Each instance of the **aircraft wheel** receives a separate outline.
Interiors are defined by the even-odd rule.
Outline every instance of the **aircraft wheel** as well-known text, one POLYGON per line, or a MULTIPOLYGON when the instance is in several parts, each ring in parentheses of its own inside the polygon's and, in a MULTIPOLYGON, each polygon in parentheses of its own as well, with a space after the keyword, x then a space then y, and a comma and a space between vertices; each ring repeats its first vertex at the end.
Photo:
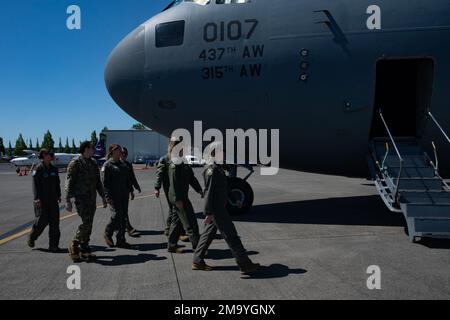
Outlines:
POLYGON ((244 214, 250 211, 252 207, 254 199, 254 194, 252 189, 250 185, 245 180, 238 178, 233 177, 228 179, 228 181, 230 192, 228 200, 227 209, 230 215, 235 215, 244 214), (241 203, 242 207, 239 207, 238 203, 241 203))

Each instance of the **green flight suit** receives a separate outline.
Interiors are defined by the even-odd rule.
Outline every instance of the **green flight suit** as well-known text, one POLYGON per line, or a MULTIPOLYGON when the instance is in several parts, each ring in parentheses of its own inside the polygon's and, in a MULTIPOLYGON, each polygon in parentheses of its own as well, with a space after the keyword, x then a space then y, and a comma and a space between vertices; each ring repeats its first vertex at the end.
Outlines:
POLYGON ((213 222, 205 227, 204 231, 201 236, 197 247, 194 254, 193 262, 198 264, 202 263, 206 253, 214 238, 218 230, 228 245, 237 263, 240 267, 244 266, 251 262, 243 245, 226 207, 229 193, 226 172, 217 164, 207 165, 203 174, 205 183, 205 201, 204 214, 212 217, 213 222))
POLYGON ((169 235, 168 244, 169 248, 175 247, 184 227, 194 250, 197 246, 199 237, 199 230, 194 210, 188 196, 189 190, 189 186, 192 186, 197 193, 202 194, 203 190, 195 176, 192 169, 189 165, 183 163, 176 165, 172 162, 170 162, 168 172, 170 185, 169 190, 169 200, 173 207, 175 214, 173 215, 169 231, 169 235), (182 201, 183 205, 183 209, 178 209, 175 204, 178 201, 182 201))
POLYGON ((60 213, 58 201, 61 197, 61 190, 58 169, 51 164, 47 167, 41 162, 33 171, 32 175, 33 177, 33 188, 34 200, 40 200, 40 206, 35 205, 35 213, 36 219, 32 227, 30 237, 34 242, 41 235, 47 225, 49 226, 49 241, 50 247, 58 247, 60 238, 60 213))
POLYGON ((111 237, 116 230, 117 232, 117 244, 125 243, 125 233, 130 193, 133 192, 133 186, 129 168, 126 163, 120 160, 116 161, 111 159, 104 163, 102 170, 102 180, 106 199, 110 202, 111 218, 105 230, 105 234, 111 237))

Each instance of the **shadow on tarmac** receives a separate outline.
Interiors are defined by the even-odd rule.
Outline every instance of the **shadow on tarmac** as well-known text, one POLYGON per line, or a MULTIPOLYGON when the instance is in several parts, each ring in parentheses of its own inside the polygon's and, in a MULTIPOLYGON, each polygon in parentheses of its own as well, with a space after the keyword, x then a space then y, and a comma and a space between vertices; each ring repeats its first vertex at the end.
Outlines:
POLYGON ((307 270, 300 268, 294 269, 290 269, 288 266, 280 264, 273 264, 269 266, 261 266, 255 273, 248 275, 243 275, 242 278, 245 279, 269 279, 286 277, 292 274, 298 275, 302 274, 307 273, 307 270))
POLYGON ((450 249, 450 239, 439 239, 427 238, 423 238, 422 240, 417 243, 418 244, 426 247, 432 249, 450 249))
POLYGON ((168 258, 150 254, 138 254, 136 255, 130 255, 108 256, 97 256, 95 263, 105 266, 119 266, 145 263, 149 261, 156 261, 165 260, 168 258))
POLYGON ((38 251, 46 253, 59 254, 68 254, 69 252, 67 248, 62 248, 57 252, 52 252, 47 249, 43 248, 35 248, 37 249, 33 249, 33 251, 38 251))
POLYGON ((138 236, 146 236, 163 235, 164 233, 164 231, 147 230, 137 230, 138 236))
MULTIPOLYGON (((224 250, 218 249, 208 249, 208 254, 206 258, 206 259, 217 260, 233 259, 233 256, 230 250, 228 249, 222 249, 224 250)), ((250 256, 259 254, 259 252, 255 251, 247 251, 247 255, 249 255, 250 256)))
POLYGON ((405 225, 404 217, 400 214, 393 214, 386 208, 378 196, 365 196, 311 200, 261 205, 254 206, 249 214, 233 216, 233 221, 246 221, 251 222, 274 223, 302 224, 333 225, 350 225, 373 226, 396 226, 400 227, 405 225))
MULTIPOLYGON (((300 268, 294 269, 290 269, 288 266, 280 264, 273 264, 269 266, 260 266, 257 271, 249 275, 242 275, 242 279, 268 279, 281 278, 286 277, 292 274, 296 274, 298 275, 303 274, 307 272, 307 270, 300 268)), ((213 272, 216 271, 239 271, 239 266, 214 266, 213 272)))

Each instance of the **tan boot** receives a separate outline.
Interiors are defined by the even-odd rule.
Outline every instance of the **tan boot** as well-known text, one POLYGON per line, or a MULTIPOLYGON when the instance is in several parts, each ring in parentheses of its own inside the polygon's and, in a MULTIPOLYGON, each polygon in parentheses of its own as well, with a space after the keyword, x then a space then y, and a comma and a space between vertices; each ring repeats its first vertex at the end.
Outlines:
POLYGON ((190 241, 189 236, 185 235, 181 235, 179 238, 180 241, 184 242, 188 242, 190 241))
POLYGON ((168 250, 169 253, 182 254, 185 252, 180 248, 176 247, 169 247, 168 250))
POLYGON ((68 247, 69 255, 72 260, 74 263, 78 263, 82 261, 80 257, 79 244, 77 241, 72 241, 69 245, 68 247))
POLYGON ((114 246, 114 242, 111 236, 110 236, 105 233, 104 235, 104 239, 106 243, 109 246, 107 247, 113 248, 114 246))
POLYGON ((210 271, 214 270, 212 269, 214 268, 208 265, 204 262, 201 263, 193 263, 192 266, 192 270, 210 271))

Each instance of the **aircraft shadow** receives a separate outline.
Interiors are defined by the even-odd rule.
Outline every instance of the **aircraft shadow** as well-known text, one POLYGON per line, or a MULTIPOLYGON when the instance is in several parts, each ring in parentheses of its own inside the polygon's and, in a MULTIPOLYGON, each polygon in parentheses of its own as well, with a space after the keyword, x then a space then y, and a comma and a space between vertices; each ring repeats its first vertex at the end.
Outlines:
POLYGON ((419 244, 428 248, 433 249, 450 249, 450 239, 440 239, 428 238, 424 238, 417 244, 419 244))
POLYGON ((309 224, 340 225, 382 226, 405 226, 405 221, 402 214, 391 213, 384 205, 378 196, 364 196, 340 198, 333 198, 270 204, 254 206, 250 213, 243 215, 232 216, 234 221, 258 222, 267 223, 309 224))
POLYGON ((165 260, 168 258, 150 254, 138 254, 136 255, 130 255, 108 256, 98 256, 95 263, 105 266, 120 266, 127 265, 140 264, 145 263, 149 261, 156 261, 165 260))

